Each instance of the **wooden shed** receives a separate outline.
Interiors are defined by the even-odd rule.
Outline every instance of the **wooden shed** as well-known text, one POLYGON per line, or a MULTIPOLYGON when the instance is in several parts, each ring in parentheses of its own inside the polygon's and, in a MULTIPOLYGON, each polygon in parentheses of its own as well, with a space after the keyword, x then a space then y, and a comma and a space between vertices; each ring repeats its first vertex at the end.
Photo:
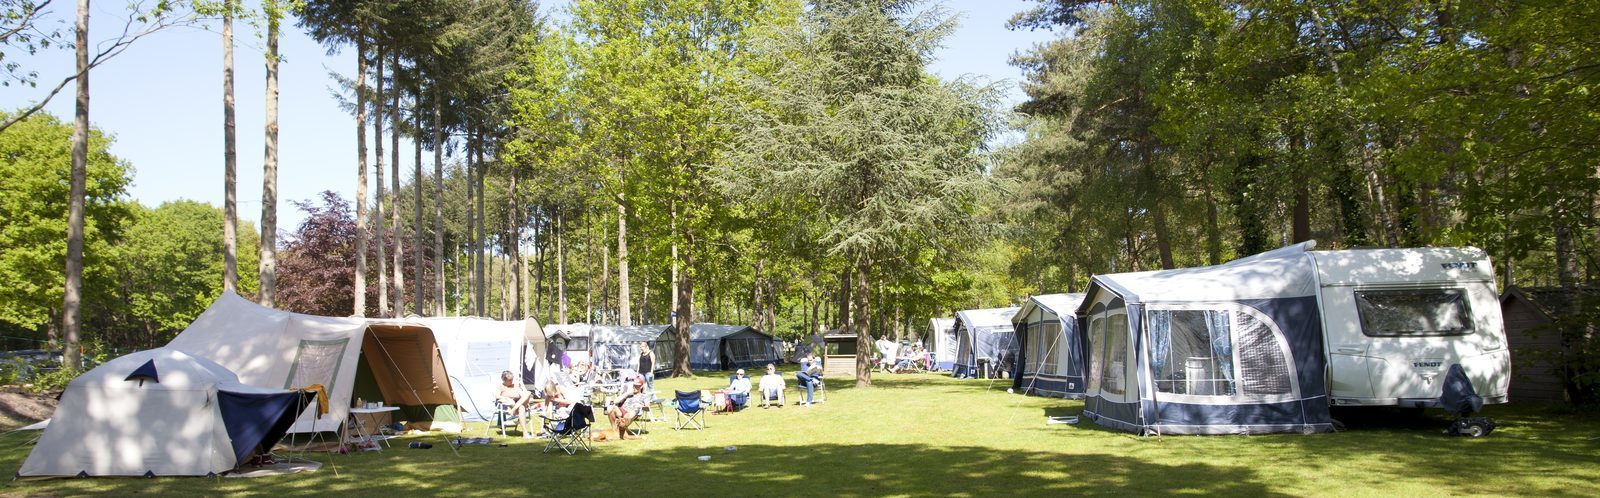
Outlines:
POLYGON ((1508 344, 1511 350, 1513 370, 1509 395, 1512 401, 1568 402, 1564 389, 1563 376, 1564 355, 1561 334, 1554 326, 1555 319, 1575 300, 1598 294, 1594 288, 1583 288, 1574 292, 1554 287, 1523 288, 1512 287, 1503 293, 1500 300, 1508 344))
POLYGON ((824 369, 824 376, 838 378, 843 377, 854 378, 858 339, 855 334, 837 333, 831 333, 824 336, 824 353, 823 357, 824 369))

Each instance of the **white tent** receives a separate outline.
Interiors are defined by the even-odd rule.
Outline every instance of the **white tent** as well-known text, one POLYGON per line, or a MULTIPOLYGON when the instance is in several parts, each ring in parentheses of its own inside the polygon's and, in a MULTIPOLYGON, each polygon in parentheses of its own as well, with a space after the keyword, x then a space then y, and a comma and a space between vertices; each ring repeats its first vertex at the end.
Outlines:
POLYGON ((412 317, 407 320, 418 322, 432 330, 451 380, 464 420, 487 420, 493 417, 493 404, 502 381, 501 374, 506 371, 513 372, 514 380, 530 388, 542 385, 544 360, 545 334, 536 320, 500 321, 476 317, 454 317, 434 318, 412 317))
POLYGON ((949 370, 954 367, 957 350, 956 343, 955 318, 932 318, 931 323, 931 336, 929 340, 930 353, 934 358, 935 368, 939 370, 949 370))
POLYGON ((276 443, 303 405, 302 396, 294 391, 253 387, 240 383, 233 373, 213 362, 166 347, 133 353, 107 362, 69 382, 51 421, 17 473, 21 477, 76 476, 202 476, 233 470, 259 446, 269 447, 276 443))
POLYGON ((292 427, 290 433, 337 431, 346 420, 353 401, 358 398, 402 407, 401 416, 419 427, 428 426, 437 429, 459 429, 459 415, 454 408, 456 401, 432 331, 419 323, 313 316, 266 308, 227 291, 166 346, 213 361, 235 372, 241 382, 252 386, 289 389, 321 384, 328 391, 330 411, 324 415, 308 411, 292 427))

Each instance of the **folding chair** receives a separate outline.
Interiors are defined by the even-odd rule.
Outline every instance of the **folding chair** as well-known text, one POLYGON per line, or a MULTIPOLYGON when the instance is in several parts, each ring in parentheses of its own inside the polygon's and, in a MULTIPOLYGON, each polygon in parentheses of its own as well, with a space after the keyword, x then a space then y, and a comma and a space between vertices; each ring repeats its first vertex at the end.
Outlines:
POLYGON ((589 405, 580 403, 572 406, 565 419, 548 417, 541 414, 543 421, 543 435, 547 441, 544 452, 548 452, 551 448, 558 448, 570 455, 574 454, 580 449, 587 451, 593 451, 589 443, 593 418, 593 411, 589 405))
POLYGON ((705 429, 705 410, 701 400, 701 394, 697 391, 675 391, 674 406, 677 412, 675 430, 681 430, 692 426, 696 429, 705 429))
MULTIPOLYGON (((826 401, 826 383, 822 377, 816 377, 814 381, 814 399, 813 403, 821 403, 826 401)), ((805 403, 805 385, 797 385, 797 400, 796 405, 805 403)))
POLYGON ((760 406, 764 408, 775 405, 781 408, 785 403, 785 392, 787 389, 787 385, 785 388, 777 390, 777 394, 775 397, 769 398, 764 391, 758 389, 753 394, 757 395, 760 399, 760 406))
POLYGON ((512 406, 508 405, 496 400, 494 404, 495 416, 495 423, 503 437, 507 435, 507 426, 510 425, 523 434, 524 436, 531 435, 531 417, 527 410, 520 415, 516 416, 512 416, 512 406))

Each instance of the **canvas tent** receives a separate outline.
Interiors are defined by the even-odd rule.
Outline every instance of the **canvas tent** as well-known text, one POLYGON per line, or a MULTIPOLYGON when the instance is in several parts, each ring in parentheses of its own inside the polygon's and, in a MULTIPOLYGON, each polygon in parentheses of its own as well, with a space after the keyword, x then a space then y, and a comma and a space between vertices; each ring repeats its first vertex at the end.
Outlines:
POLYGON ((776 342, 773 337, 748 326, 695 323, 690 326, 691 339, 690 352, 690 368, 696 370, 727 370, 752 367, 778 362, 776 342))
POLYGON ((932 318, 931 323, 931 335, 929 339, 929 353, 933 356, 934 366, 936 370, 949 370, 954 367, 957 349, 957 340, 955 330, 955 318, 932 318))
POLYGON ((1017 365, 1018 371, 1014 378, 1014 389, 1018 392, 1077 398, 1082 397, 1086 386, 1085 370, 1087 343, 1077 326, 1076 311, 1086 294, 1080 293, 1037 295, 1028 299, 1012 319, 1019 345, 1017 365))
POLYGON ((674 363, 677 335, 672 326, 665 325, 612 326, 603 325, 591 327, 591 349, 596 366, 605 369, 628 369, 637 371, 639 366, 639 346, 651 348, 654 364, 653 370, 660 373, 671 372, 674 363))
POLYGON ((1432 382, 1454 363, 1463 365, 1478 393, 1488 402, 1504 402, 1504 348, 1488 259, 1477 249, 1406 249, 1311 251, 1315 242, 1306 242, 1216 266, 1094 276, 1078 314, 1090 341, 1090 363, 1084 414, 1102 425, 1143 433, 1198 434, 1332 431, 1331 404, 1437 406, 1442 382, 1432 382))
POLYGON ((353 400, 378 401, 403 408, 399 418, 413 422, 414 426, 457 431, 460 427, 454 394, 432 331, 421 323, 313 316, 265 308, 228 291, 220 297, 166 347, 211 360, 235 372, 241 382, 252 386, 287 389, 321 385, 328 391, 330 410, 326 415, 306 411, 290 429, 290 433, 337 431, 346 422, 353 400))
POLYGON ((957 352, 952 374, 957 377, 975 377, 981 375, 993 375, 998 372, 1011 370, 1005 367, 1015 364, 1017 345, 1011 319, 1020 308, 1014 307, 959 311, 955 319, 956 345, 957 352))
POLYGON ((501 374, 506 371, 513 372, 514 379, 526 388, 541 386, 547 367, 545 361, 545 334, 536 320, 499 321, 476 317, 454 317, 428 318, 412 317, 407 320, 417 322, 433 331, 464 420, 490 420, 494 415, 494 400, 502 383, 501 374))
POLYGON ((51 421, 17 473, 19 477, 73 476, 202 476, 222 473, 236 468, 259 447, 272 448, 311 398, 297 391, 248 386, 239 382, 233 373, 211 361, 169 348, 156 348, 113 359, 75 378, 67 386, 51 421))

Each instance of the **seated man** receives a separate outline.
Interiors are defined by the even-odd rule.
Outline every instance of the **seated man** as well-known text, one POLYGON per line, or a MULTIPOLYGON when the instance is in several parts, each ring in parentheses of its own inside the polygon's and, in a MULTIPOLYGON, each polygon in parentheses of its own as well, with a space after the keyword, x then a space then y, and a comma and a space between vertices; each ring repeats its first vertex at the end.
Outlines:
MULTIPOLYGON (((632 423, 646 407, 649 397, 644 393, 645 379, 640 376, 635 377, 623 394, 607 406, 605 412, 617 434, 617 439, 626 439, 628 428, 632 423)), ((604 440, 603 433, 600 439, 604 440)))
POLYGON ((734 377, 730 380, 730 384, 727 390, 730 410, 736 410, 742 408, 747 404, 749 395, 752 387, 751 382, 743 369, 738 369, 734 377))
POLYGON ((508 407, 511 417, 515 420, 522 420, 533 404, 533 394, 514 383, 514 378, 512 372, 508 370, 501 373, 502 383, 497 392, 496 400, 503 406, 508 407))
POLYGON ((813 351, 800 361, 801 370, 796 374, 798 381, 798 385, 805 388, 807 392, 807 396, 803 403, 808 406, 812 404, 814 400, 814 393, 816 385, 821 382, 822 371, 823 366, 821 361, 813 351))
MULTIPOLYGON (((766 374, 760 379, 758 387, 761 395, 762 405, 763 408, 770 406, 771 402, 779 399, 782 392, 785 388, 785 382, 782 376, 776 373, 775 365, 769 363, 766 366, 766 374)), ((783 405, 779 404, 777 406, 781 407, 783 405)))

